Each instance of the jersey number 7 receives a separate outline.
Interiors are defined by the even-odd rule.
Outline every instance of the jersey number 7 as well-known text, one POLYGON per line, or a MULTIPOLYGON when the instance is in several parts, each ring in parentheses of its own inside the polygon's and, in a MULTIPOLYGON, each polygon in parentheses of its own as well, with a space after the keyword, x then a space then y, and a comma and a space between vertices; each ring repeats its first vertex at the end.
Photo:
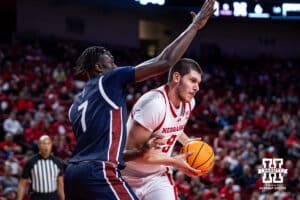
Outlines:
POLYGON ((83 103, 79 105, 78 110, 79 111, 83 110, 82 111, 81 118, 81 123, 83 132, 85 132, 87 128, 86 129, 86 125, 85 118, 88 104, 88 100, 84 101, 83 103))

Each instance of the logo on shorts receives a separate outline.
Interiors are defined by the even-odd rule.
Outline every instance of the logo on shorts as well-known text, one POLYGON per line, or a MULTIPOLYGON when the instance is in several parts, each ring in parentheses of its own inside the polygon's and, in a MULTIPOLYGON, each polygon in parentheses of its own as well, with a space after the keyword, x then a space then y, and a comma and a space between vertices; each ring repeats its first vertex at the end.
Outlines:
POLYGON ((282 184, 284 181, 284 174, 287 174, 287 169, 282 168, 283 164, 283 159, 279 158, 272 158, 274 159, 268 158, 263 158, 262 162, 262 166, 264 166, 260 169, 258 169, 258 174, 262 174, 262 183, 267 184, 267 188, 266 186, 262 189, 277 189, 276 184, 282 184))

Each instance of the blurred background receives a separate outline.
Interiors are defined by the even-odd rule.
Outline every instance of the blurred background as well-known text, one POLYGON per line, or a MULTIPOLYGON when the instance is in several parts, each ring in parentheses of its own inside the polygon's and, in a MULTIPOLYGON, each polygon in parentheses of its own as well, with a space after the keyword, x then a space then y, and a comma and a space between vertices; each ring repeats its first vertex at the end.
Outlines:
MULTIPOLYGON (((215 3, 216 12, 204 29, 200 31, 185 55, 198 61, 205 72, 199 93, 196 98, 197 104, 185 130, 190 136, 201 137, 213 147, 216 155, 215 166, 211 172, 201 177, 189 178, 177 171, 173 172, 179 195, 181 200, 208 199, 283 199, 300 199, 300 106, 299 102, 300 54, 300 0, 220 0, 215 3), (284 162, 282 168, 288 169, 288 174, 284 174, 283 189, 262 190, 263 184, 257 169, 261 168, 262 158, 282 158, 284 162)), ((12 0, 1 2, 0 11, 0 114, 0 197, 4 199, 15 199, 14 194, 24 163, 37 149, 37 140, 43 134, 49 134, 54 142, 54 154, 66 161, 70 158, 76 142, 66 115, 73 98, 83 87, 86 77, 76 74, 73 69, 75 60, 85 48, 91 45, 104 46, 113 53, 117 65, 135 65, 156 55, 184 29, 191 21, 190 11, 198 11, 204 0, 34 0, 12 0)), ((166 76, 162 76, 134 85, 128 85, 127 105, 129 111, 136 100, 147 91, 164 83, 166 76)), ((180 150, 179 144, 174 153, 180 150)))

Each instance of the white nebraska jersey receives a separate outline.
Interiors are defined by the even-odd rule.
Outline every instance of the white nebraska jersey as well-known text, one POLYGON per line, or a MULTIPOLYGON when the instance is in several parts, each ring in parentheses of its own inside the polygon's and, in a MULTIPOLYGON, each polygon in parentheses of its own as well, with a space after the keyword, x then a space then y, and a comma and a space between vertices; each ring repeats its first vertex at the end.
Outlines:
MULTIPOLYGON (((132 110, 127 123, 127 128, 134 120, 149 130, 154 135, 163 137, 163 142, 165 145, 160 149, 155 151, 156 153, 167 156, 171 156, 175 143, 180 134, 183 133, 184 128, 189 118, 190 114, 192 110, 195 105, 195 101, 194 99, 190 102, 181 103, 179 109, 175 108, 169 100, 167 94, 168 87, 169 86, 165 85, 150 91, 145 94, 137 101, 132 110)), ((126 167, 123 171, 124 178, 130 183, 130 179, 139 178, 165 173, 166 171, 166 166, 158 165, 154 165, 142 164, 132 161, 126 163, 126 167)))

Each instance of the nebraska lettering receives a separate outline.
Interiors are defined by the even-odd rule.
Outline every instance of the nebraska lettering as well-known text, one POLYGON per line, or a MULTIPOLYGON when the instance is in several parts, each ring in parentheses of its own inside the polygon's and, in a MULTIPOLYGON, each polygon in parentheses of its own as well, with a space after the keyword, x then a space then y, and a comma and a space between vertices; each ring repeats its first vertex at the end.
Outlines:
POLYGON ((166 133, 175 132, 183 130, 185 126, 184 125, 180 125, 180 126, 173 127, 163 128, 162 133, 166 133))

